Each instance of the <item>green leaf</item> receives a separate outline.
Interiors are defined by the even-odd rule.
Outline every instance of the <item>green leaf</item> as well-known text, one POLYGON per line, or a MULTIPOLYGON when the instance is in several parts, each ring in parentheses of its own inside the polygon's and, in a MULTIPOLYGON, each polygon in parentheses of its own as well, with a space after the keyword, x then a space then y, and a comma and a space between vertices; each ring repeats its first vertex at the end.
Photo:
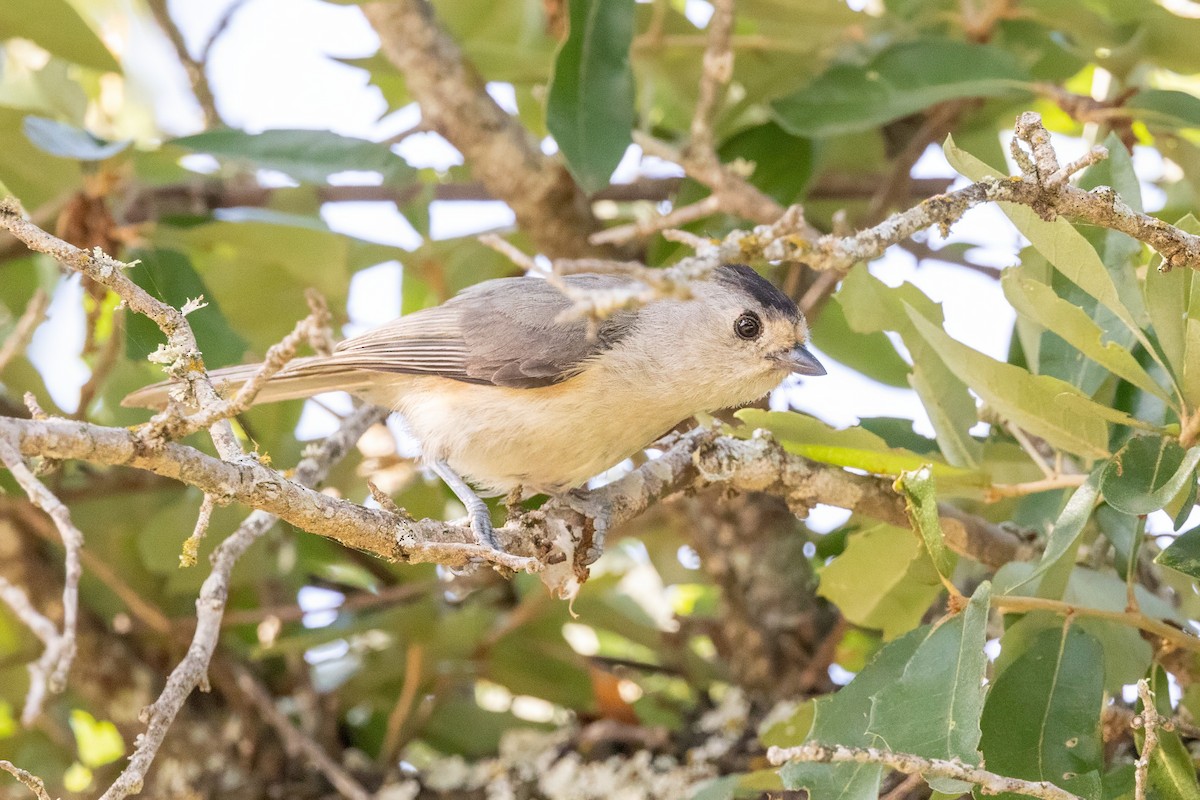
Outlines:
POLYGON ((895 488, 904 494, 908 516, 913 527, 920 535, 935 567, 944 578, 951 579, 956 561, 956 556, 946 545, 938 514, 936 491, 932 470, 923 466, 920 470, 902 472, 895 482, 895 488))
POLYGON ((896 387, 907 387, 911 368, 897 352, 891 341, 881 332, 859 333, 848 325, 842 305, 840 292, 835 298, 836 302, 828 303, 812 325, 812 342, 824 353, 838 361, 886 385, 896 387))
MULTIPOLYGON (((818 148, 812 140, 792 135, 773 122, 766 122, 738 133, 721 144, 718 153, 722 162, 729 163, 739 159, 754 166, 748 178, 752 184, 787 207, 800 199, 813 174, 818 148)), ((817 320, 823 320, 828 311, 827 307, 817 320)))
POLYGON ((1149 375, 1127 348, 1112 342, 1104 342, 1104 332, 1084 310, 1057 295, 1051 287, 1039 281, 1023 278, 1023 269, 1016 268, 1004 271, 1002 282, 1005 296, 1018 312, 1058 335, 1084 355, 1139 388, 1160 398, 1170 406, 1174 401, 1173 397, 1149 375))
POLYGON ((113 55, 105 46, 99 37, 66 0, 37 0, 37 2, 0 2, 0 39, 19 37, 29 39, 47 51, 70 62, 105 72, 119 72, 120 67, 113 55))
MULTIPOLYGON (((187 300, 203 296, 208 305, 190 314, 188 318, 209 369, 239 363, 247 350, 247 342, 231 327, 220 306, 186 255, 173 249, 133 250, 130 260, 139 261, 127 274, 133 281, 159 299, 177 308, 181 307, 187 300)), ((163 335, 155 323, 143 315, 127 315, 126 357, 138 361, 143 360, 163 342, 163 335)))
POLYGON ((1192 475, 1200 460, 1200 445, 1186 451, 1175 438, 1160 436, 1138 436, 1130 439, 1113 457, 1104 471, 1101 487, 1107 502, 1115 508, 1127 514, 1147 514, 1162 508, 1184 488, 1184 484, 1192 475))
POLYGON ((1041 561, 1025 581, 1012 588, 1017 588, 1024 583, 1039 579, 1038 596, 1050 598, 1060 598, 1065 590, 1074 562, 1084 527, 1091 516, 1098 498, 1103 468, 1099 467, 1091 473, 1086 481, 1074 491, 1060 514, 1051 527, 1049 537, 1041 561))
POLYGON ((845 314, 848 326, 856 332, 867 334, 888 330, 899 332, 914 362, 909 380, 929 414, 939 446, 948 463, 961 468, 978 468, 982 454, 981 444, 968 434, 977 419, 975 402, 971 397, 964 382, 949 370, 937 352, 916 333, 905 310, 906 305, 919 309, 925 317, 941 325, 943 319, 940 308, 913 285, 906 283, 892 289, 870 274, 865 265, 858 265, 847 274, 836 297, 845 314))
POLYGON ((760 729, 759 740, 766 747, 774 746, 783 747, 799 746, 807 737, 812 728, 815 710, 815 700, 807 700, 800 703, 789 716, 770 725, 764 729, 760 729))
POLYGON ((1121 107, 1133 112, 1136 118, 1140 119, 1151 127, 1180 129, 1193 128, 1200 128, 1200 99, 1190 93, 1172 90, 1141 89, 1121 107))
MULTIPOLYGON (((1187 403, 1193 407, 1200 404, 1200 281, 1194 279, 1194 271, 1189 269, 1175 269, 1165 273, 1150 268, 1145 283, 1146 304, 1161 349, 1187 403)), ((1200 222, 1191 213, 1174 223, 1180 229, 1193 234, 1200 234, 1200 222)), ((1155 264, 1162 265, 1161 257, 1155 260, 1155 264)))
MULTIPOLYGON (((1073 623, 1101 642, 1104 655, 1105 689, 1111 694, 1119 694, 1122 686, 1132 683, 1144 674, 1152 659, 1152 649, 1136 629, 1115 621, 1082 616, 1073 623)), ((1066 589, 1062 594, 1062 601, 1072 606, 1120 613, 1126 610, 1126 585, 1112 570, 1100 572, 1077 565, 1070 573, 1066 589)), ((1014 588, 1026 582, 1035 565, 1028 562, 1010 562, 997 571, 993 582, 995 595, 1014 593, 1014 588)), ((1180 621, 1180 615, 1164 602, 1140 586, 1135 586, 1135 596, 1143 612, 1152 617, 1180 621)), ((1057 629, 1062 621, 1053 615, 1045 614, 1046 625, 1057 629)))
MULTIPOLYGON (((983 709, 981 747, 989 772, 1031 780, 1045 780, 1083 797, 1098 797, 1103 756, 1100 720, 1104 696, 1103 653, 1098 641, 1079 628, 1068 623, 1048 628, 1041 615, 1029 615, 1008 628, 1001 640, 1001 660, 996 663, 996 675, 983 709)), ((1002 794, 1004 800, 1017 800, 1018 795, 1002 794)))
MULTIPOLYGON (((932 629, 907 663, 899 680, 883 688, 874 698, 867 732, 877 735, 892 751, 910 753, 929 758, 958 759, 970 765, 979 765, 980 719, 984 704, 987 657, 984 651, 991 585, 985 581, 978 587, 964 611, 932 629)), ((939 792, 967 792, 971 785, 946 779, 930 779, 929 784, 939 792)))
POLYGON ((863 627, 881 630, 885 639, 891 639, 915 627, 942 590, 941 582, 926 550, 912 532, 895 526, 883 524, 850 535, 845 551, 821 570, 818 594, 834 603, 848 620, 863 627))
POLYGON ((518 86, 537 85, 543 88, 548 80, 556 43, 547 21, 545 8, 539 0, 497 0, 483 4, 465 3, 460 0, 434 0, 433 4, 438 22, 442 23, 462 49, 468 62, 490 81, 508 82, 518 86))
POLYGON ((382 174, 386 183, 395 184, 411 180, 416 173, 401 157, 394 154, 386 144, 345 136, 325 130, 271 130, 254 134, 234 129, 221 129, 175 139, 168 143, 193 152, 204 153, 223 159, 248 162, 258 167, 277 170, 303 182, 324 183, 331 174, 351 170, 375 171, 382 174))
POLYGON ((734 415, 752 429, 768 430, 788 452, 821 462, 860 469, 874 474, 897 476, 906 471, 918 470, 928 465, 934 475, 958 482, 978 484, 983 480, 977 472, 962 469, 911 451, 889 447, 882 438, 860 427, 837 429, 814 417, 796 412, 774 412, 757 409, 741 409, 734 415))
POLYGON ((889 121, 915 113, 935 104, 962 97, 995 97, 1009 95, 1024 88, 1028 75, 1013 56, 1000 48, 940 38, 928 38, 893 45, 862 66, 839 64, 832 67, 801 90, 775 101, 772 106, 776 118, 785 129, 798 136, 830 137, 877 127, 889 121))
POLYGON ((1196 580, 1200 580, 1200 525, 1177 536, 1169 546, 1155 557, 1154 562, 1180 572, 1196 580))
MULTIPOLYGON (((927 638, 928 628, 922 627, 885 646, 865 668, 846 686, 835 694, 816 699, 814 721, 808 740, 828 745, 869 746, 877 745, 877 739, 867 731, 873 699, 878 693, 898 680, 920 644, 927 638)), ((795 762, 785 765, 779 772, 787 789, 807 788, 812 800, 877 800, 882 769, 879 764, 818 764, 795 762)))
POLYGON ((571 172, 585 191, 594 192, 606 186, 613 171, 632 141, 631 134, 634 122, 634 86, 629 54, 633 34, 634 0, 570 0, 569 36, 557 54, 547 102, 547 126, 557 142, 571 172))
POLYGON ((125 754, 125 745, 120 733, 112 722, 96 719, 86 711, 79 709, 71 709, 69 723, 75 737, 79 760, 88 768, 96 768, 117 760, 125 754))
POLYGON ((22 126, 25 136, 38 148, 52 155, 82 161, 100 161, 120 153, 130 146, 131 140, 125 140, 112 142, 96 137, 83 129, 38 116, 30 115, 23 120, 22 126))
POLYGON ((960 343, 910 308, 908 312, 915 329, 944 360, 948 367, 994 410, 1030 433, 1044 439, 1054 447, 1088 458, 1106 457, 1108 453, 1108 421, 1128 425, 1138 424, 1126 414, 1096 403, 1066 382, 1047 376, 1036 376, 1017 366, 1001 362, 960 343))

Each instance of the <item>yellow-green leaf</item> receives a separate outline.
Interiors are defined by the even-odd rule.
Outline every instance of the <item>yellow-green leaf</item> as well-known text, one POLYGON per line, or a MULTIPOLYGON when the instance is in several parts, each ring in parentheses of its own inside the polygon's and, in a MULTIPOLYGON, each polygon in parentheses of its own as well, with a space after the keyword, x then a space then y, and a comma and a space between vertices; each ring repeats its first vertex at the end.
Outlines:
POLYGON ((818 593, 835 604, 848 620, 863 627, 881 630, 885 639, 892 639, 916 627, 942 589, 938 574, 926 550, 910 530, 894 526, 882 524, 850 535, 846 550, 821 571, 818 593))
POLYGON ((1002 280, 1005 296, 1018 312, 1058 335, 1086 356, 1130 383, 1159 398, 1169 405, 1174 403, 1172 396, 1151 377, 1127 349, 1113 342, 1105 342, 1103 332, 1093 319, 1082 309, 1057 295, 1050 286, 1024 277, 1022 269, 1005 270, 1002 280))
POLYGON ((753 429, 768 430, 788 452, 820 462, 859 469, 874 474, 895 476, 928 466, 936 476, 961 483, 982 484, 983 479, 979 472, 952 466, 927 454, 920 454, 901 448, 891 448, 881 437, 862 428, 836 429, 813 417, 795 412, 774 412, 757 409, 742 409, 734 415, 753 429))
POLYGON ((1017 366, 1001 362, 958 342, 910 308, 909 315, 917 331, 944 359, 948 367, 994 410, 1030 433, 1044 439, 1056 448, 1088 458, 1108 457, 1108 422, 1129 425, 1141 425, 1124 413, 1096 403, 1066 382, 1047 376, 1036 376, 1017 366))
POLYGON ((951 578, 956 561, 956 556, 946 545, 938 514, 935 486, 931 469, 924 467, 918 470, 903 472, 895 483, 895 488, 905 496, 907 512, 914 530, 919 533, 934 564, 940 574, 947 579, 951 578))
POLYGON ((104 720, 98 720, 82 709, 72 709, 70 717, 70 726, 75 736, 79 759, 82 764, 91 768, 96 768, 117 760, 125 754, 125 744, 114 723, 104 720))

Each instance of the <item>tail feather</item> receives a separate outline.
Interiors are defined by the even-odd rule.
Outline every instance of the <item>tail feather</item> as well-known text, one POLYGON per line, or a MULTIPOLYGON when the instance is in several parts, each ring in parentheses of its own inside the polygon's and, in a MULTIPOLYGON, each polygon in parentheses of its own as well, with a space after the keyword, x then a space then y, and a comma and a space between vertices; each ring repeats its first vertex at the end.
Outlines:
MULTIPOLYGON (((323 358, 309 357, 294 360, 282 371, 269 380, 255 398, 254 405, 308 397, 328 391, 354 391, 368 386, 368 376, 361 371, 348 369, 343 370, 313 369, 323 358)), ((228 367, 210 371, 209 375, 218 391, 224 397, 232 397, 257 371, 261 365, 252 364, 228 367)), ((163 381, 132 392, 121 401, 122 407, 141 407, 159 409, 166 407, 168 395, 180 382, 174 381, 163 381)))

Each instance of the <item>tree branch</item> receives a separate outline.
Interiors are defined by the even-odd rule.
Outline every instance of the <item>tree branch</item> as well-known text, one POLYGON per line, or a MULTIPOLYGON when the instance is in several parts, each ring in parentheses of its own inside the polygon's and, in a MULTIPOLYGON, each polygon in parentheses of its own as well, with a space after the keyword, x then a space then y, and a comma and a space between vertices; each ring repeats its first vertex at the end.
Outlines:
MULTIPOLYGON (((146 775, 175 717, 192 691, 198 686, 207 689, 207 670, 219 639, 225 606, 230 592, 229 582, 235 564, 251 545, 272 528, 280 517, 257 509, 217 548, 212 557, 212 569, 202 586, 196 605, 198 622, 185 658, 172 671, 162 692, 156 700, 142 711, 141 719, 147 725, 127 766, 104 794, 101 800, 118 800, 140 791, 146 775)), ((365 405, 345 421, 339 431, 329 437, 298 464, 292 481, 283 481, 309 491, 326 477, 330 468, 346 455, 367 428, 384 418, 386 411, 365 405)))
POLYGON ((1189 234, 1161 220, 1133 210, 1108 186, 1087 191, 1067 182, 1066 170, 1081 168, 1098 156, 1092 155, 1060 171, 1049 137, 1037 113, 1026 112, 1018 118, 1017 135, 1030 142, 1033 149, 1032 169, 1025 174, 1004 179, 987 178, 957 191, 935 196, 874 226, 847 237, 825 235, 814 241, 793 241, 777 243, 788 252, 779 258, 805 262, 817 270, 844 270, 859 262, 877 258, 890 246, 924 229, 935 225, 945 228, 958 221, 967 210, 986 202, 1010 202, 1031 207, 1047 220, 1062 216, 1122 232, 1150 246, 1164 257, 1163 271, 1183 265, 1200 270, 1200 236, 1189 234))
POLYGON ((381 38, 383 54, 404 74, 409 92, 420 104, 424 121, 462 152, 472 171, 492 195, 506 202, 514 211, 519 226, 531 236, 539 250, 552 257, 570 257, 603 254, 587 243, 587 236, 600 228, 586 197, 558 160, 543 154, 536 139, 488 95, 484 81, 466 60, 456 42, 438 25, 428 0, 400 0, 389 3, 370 3, 362 8, 381 38))
POLYGON ((352 800, 370 800, 373 796, 344 768, 339 764, 318 744, 294 725, 287 715, 280 711, 267 689, 247 670, 239 664, 234 666, 235 679, 238 687, 270 725, 281 735, 285 750, 292 755, 304 755, 337 791, 340 796, 352 800))
MULTIPOLYGON (((83 546, 83 535, 72 521, 68 509, 26 466, 11 439, 0 437, 0 461, 6 466, 32 502, 54 521, 65 549, 65 572, 62 596, 63 610, 62 630, 50 633, 54 626, 43 616, 34 611, 26 599, 23 619, 43 641, 45 648, 41 657, 29 666, 30 684, 21 718, 26 726, 31 725, 40 715, 46 692, 60 693, 65 688, 68 673, 76 652, 76 638, 79 606, 78 587, 82 571, 79 554, 83 546)), ((16 611, 18 607, 15 587, 4 593, 4 599, 16 611)))
POLYGON ((168 39, 187 75, 194 95, 202 111, 206 128, 218 127, 224 124, 216 104, 214 95, 206 74, 206 59, 213 43, 227 25, 232 15, 242 3, 238 2, 233 3, 223 16, 218 26, 204 47, 200 59, 192 57, 181 31, 169 14, 167 0, 147 0, 151 12, 159 26, 168 39))
POLYGON ((772 747, 768 749, 767 759, 776 766, 792 761, 820 763, 870 763, 879 764, 903 773, 960 780, 975 784, 986 794, 1016 793, 1045 800, 1083 800, 1078 796, 1066 791, 1047 781, 1029 781, 995 774, 978 767, 968 765, 959 760, 930 759, 873 748, 857 748, 838 745, 829 746, 817 743, 809 743, 796 747, 788 748, 772 747))
POLYGON ((1138 757, 1135 762, 1135 785, 1134 796, 1135 800, 1146 800, 1149 781, 1149 770, 1151 758, 1159 743, 1158 733, 1160 728, 1171 729, 1171 720, 1158 713, 1154 694, 1150 691, 1147 679, 1140 679, 1137 684, 1137 692, 1142 704, 1142 712, 1133 718, 1133 727, 1143 729, 1144 738, 1138 757))
MULTIPOLYGON (((154 320, 167 339, 167 346, 160 345, 160 358, 173 378, 186 381, 202 407, 216 404, 221 401, 204 368, 202 356, 191 328, 182 312, 155 298, 127 277, 123 271, 130 266, 104 253, 98 247, 91 251, 85 251, 49 234, 24 218, 23 211, 14 198, 0 199, 0 228, 6 229, 32 250, 50 255, 65 267, 81 273, 113 291, 134 311, 154 320)), ((228 420, 220 420, 209 429, 217 450, 224 459, 242 458, 243 453, 228 420)), ((160 425, 176 413, 169 409, 142 428, 144 446, 152 446, 159 435, 160 425)))
POLYGON ((17 767, 7 760, 0 760, 0 770, 7 772, 17 779, 21 783, 31 790, 39 800, 51 800, 50 796, 46 790, 42 780, 26 770, 17 767))
POLYGON ((45 318, 45 314, 50 299, 46 292, 39 288, 27 304, 25 309, 17 320, 12 331, 0 345, 0 373, 13 358, 25 351, 37 328, 45 318))

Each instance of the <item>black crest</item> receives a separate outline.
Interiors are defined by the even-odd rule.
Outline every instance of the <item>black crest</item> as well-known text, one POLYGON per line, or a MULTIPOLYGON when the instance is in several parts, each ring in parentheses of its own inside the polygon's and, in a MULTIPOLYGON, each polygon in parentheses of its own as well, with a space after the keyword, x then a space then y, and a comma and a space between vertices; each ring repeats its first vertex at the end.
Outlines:
POLYGON ((791 319, 799 319, 800 313, 795 302, 754 270, 748 266, 739 264, 721 265, 713 274, 715 279, 724 284, 735 288, 753 300, 764 310, 777 313, 791 319))

